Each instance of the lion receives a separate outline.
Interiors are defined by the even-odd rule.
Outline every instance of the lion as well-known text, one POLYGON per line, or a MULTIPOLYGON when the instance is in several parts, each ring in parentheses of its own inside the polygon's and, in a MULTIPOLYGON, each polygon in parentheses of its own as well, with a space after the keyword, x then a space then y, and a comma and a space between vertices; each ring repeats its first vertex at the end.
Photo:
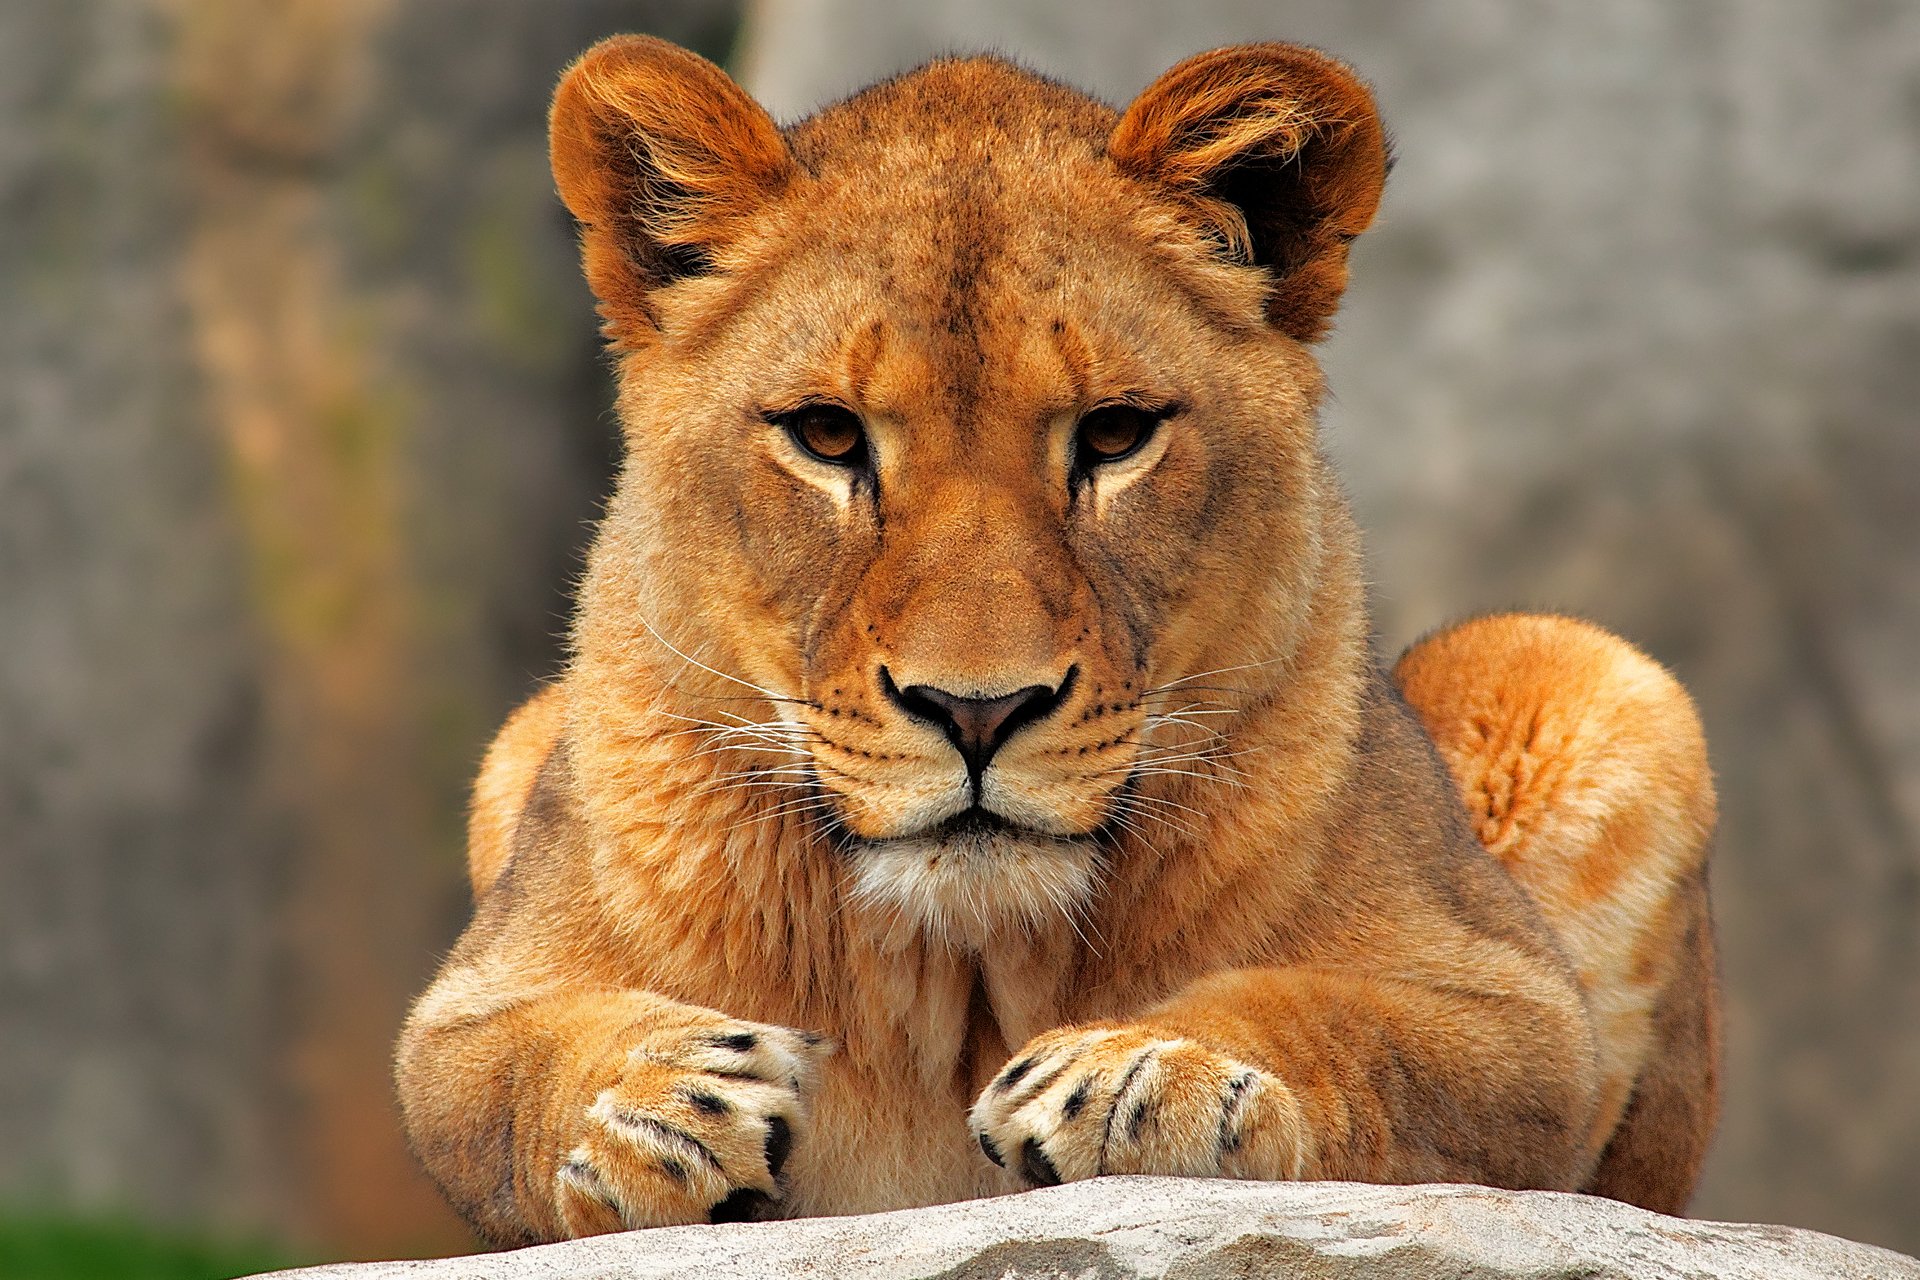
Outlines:
POLYGON ((654 1225, 865 1212, 954 1201, 1109 1174, 1454 1183, 1586 1191, 1673 1213, 1686 1205, 1717 1114, 1718 1010, 1706 862, 1716 805, 1698 716, 1676 680, 1625 642, 1578 620, 1525 614, 1481 618, 1429 636, 1387 672, 1374 656, 1356 526, 1317 439, 1322 376, 1314 354, 1346 285, 1348 247, 1374 220, 1389 160, 1372 94, 1342 62, 1285 43, 1233 46, 1180 62, 1121 112, 994 56, 936 60, 782 129, 715 65, 655 38, 601 42, 566 71, 551 109, 551 162, 616 359, 626 459, 587 559, 565 672, 509 720, 482 766, 471 815, 472 922, 403 1028, 396 1072, 410 1142, 455 1208, 499 1247, 654 1225))

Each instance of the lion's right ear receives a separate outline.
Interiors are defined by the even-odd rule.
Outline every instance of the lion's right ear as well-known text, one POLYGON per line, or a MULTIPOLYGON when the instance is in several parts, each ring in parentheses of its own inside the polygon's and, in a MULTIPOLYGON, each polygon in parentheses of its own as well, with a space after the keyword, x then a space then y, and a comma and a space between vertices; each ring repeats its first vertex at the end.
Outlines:
POLYGON ((608 336, 621 345, 639 342, 655 327, 649 294, 678 279, 708 271, 728 241, 790 180, 797 166, 770 116, 720 69, 698 55, 651 36, 620 36, 604 40, 586 52, 566 71, 554 98, 549 124, 550 158, 558 194, 581 225, 584 272, 601 306, 608 336))

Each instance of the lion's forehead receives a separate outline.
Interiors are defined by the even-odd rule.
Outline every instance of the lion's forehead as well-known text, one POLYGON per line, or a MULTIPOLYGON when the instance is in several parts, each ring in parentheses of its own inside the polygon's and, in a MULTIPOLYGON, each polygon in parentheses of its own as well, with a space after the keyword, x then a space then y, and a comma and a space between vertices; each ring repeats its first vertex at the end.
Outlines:
POLYGON ((1257 271, 1232 268, 1105 156, 1115 114, 1103 104, 988 57, 942 62, 867 91, 788 130, 803 173, 771 206, 719 275, 671 291, 663 301, 667 329, 702 347, 727 333, 751 352, 723 354, 722 373, 776 377, 782 365, 797 380, 869 362, 871 372, 890 372, 904 400, 972 401, 997 395, 1072 401, 1088 392, 1087 377, 1135 378, 1217 350, 1232 332, 1259 327, 1266 281, 1257 271))
MULTIPOLYGON (((1116 201, 1099 199, 1098 183, 1121 180, 1093 169, 1076 179, 1072 166, 997 157, 968 172, 916 165, 898 182, 869 182, 849 173, 798 196, 783 252, 743 263, 735 278, 715 285, 744 295, 728 326, 745 351, 720 363, 731 374, 765 379, 791 378, 794 392, 847 396, 863 410, 900 413, 932 403, 988 409, 1018 404, 1031 415, 1085 406, 1089 396, 1182 390, 1154 387, 1197 361, 1210 365, 1220 344, 1203 306, 1188 305, 1177 266, 1162 259, 1116 201), (826 378, 838 386, 802 386, 826 378)), ((1247 314, 1257 315, 1258 289, 1237 300, 1247 314)))
POLYGON ((1105 105, 992 57, 939 62, 829 108, 793 130, 789 139, 807 172, 773 216, 784 224, 784 256, 814 294, 821 316, 846 327, 849 310, 883 309, 897 327, 959 335, 990 326, 1001 335, 1045 325, 1064 309, 1082 323, 1094 322, 1108 300, 1142 284, 1152 267, 1150 238, 1137 226, 1138 191, 1105 157, 1104 146, 1115 116, 1105 105))
POLYGON ((1118 117, 1113 109, 1083 93, 1023 69, 1003 59, 985 56, 936 60, 907 75, 876 84, 788 128, 786 137, 795 155, 809 171, 819 173, 841 165, 874 166, 891 157, 936 153, 952 157, 1043 139, 1054 145, 1077 143, 1085 152, 1102 148, 1118 117))
POLYGON ((1147 244, 1129 223, 1118 190, 1122 180, 1089 155, 1053 154, 1037 142, 1013 155, 1002 151, 953 160, 903 144, 909 153, 825 173, 794 196, 800 255, 813 260, 842 295, 884 299, 898 311, 918 310, 930 324, 954 328, 999 320, 1002 327, 1026 317, 1024 308, 1037 303, 1095 305, 1115 276, 1126 274, 1129 251, 1144 260, 1147 244))

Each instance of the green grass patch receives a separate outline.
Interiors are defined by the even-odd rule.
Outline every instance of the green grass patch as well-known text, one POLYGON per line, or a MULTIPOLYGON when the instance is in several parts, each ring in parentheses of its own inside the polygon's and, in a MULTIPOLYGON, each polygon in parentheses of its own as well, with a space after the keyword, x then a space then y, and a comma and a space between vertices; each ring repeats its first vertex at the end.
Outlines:
POLYGON ((268 1244, 204 1240, 139 1225, 131 1221, 0 1215, 0 1280, 222 1280, 301 1264, 268 1244))

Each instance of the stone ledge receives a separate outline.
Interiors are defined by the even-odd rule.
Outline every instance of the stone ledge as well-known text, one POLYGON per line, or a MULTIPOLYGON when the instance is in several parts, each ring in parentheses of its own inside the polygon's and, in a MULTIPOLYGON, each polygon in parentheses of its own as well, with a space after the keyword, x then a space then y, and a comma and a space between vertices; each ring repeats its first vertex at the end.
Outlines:
POLYGON ((931 1280, 1132 1280, 1147 1276, 1197 1280, 1281 1276, 1312 1280, 1519 1280, 1920 1280, 1920 1260, 1818 1233, 1776 1226, 1711 1223, 1667 1217, 1604 1199, 1547 1192, 1508 1192, 1473 1186, 1376 1186, 1342 1183, 1259 1183, 1117 1176, 987 1200, 883 1214, 752 1224, 663 1228, 479 1256, 426 1261, 335 1265, 276 1274, 305 1280, 619 1280, 786 1280, 799 1277, 908 1278, 931 1280))

